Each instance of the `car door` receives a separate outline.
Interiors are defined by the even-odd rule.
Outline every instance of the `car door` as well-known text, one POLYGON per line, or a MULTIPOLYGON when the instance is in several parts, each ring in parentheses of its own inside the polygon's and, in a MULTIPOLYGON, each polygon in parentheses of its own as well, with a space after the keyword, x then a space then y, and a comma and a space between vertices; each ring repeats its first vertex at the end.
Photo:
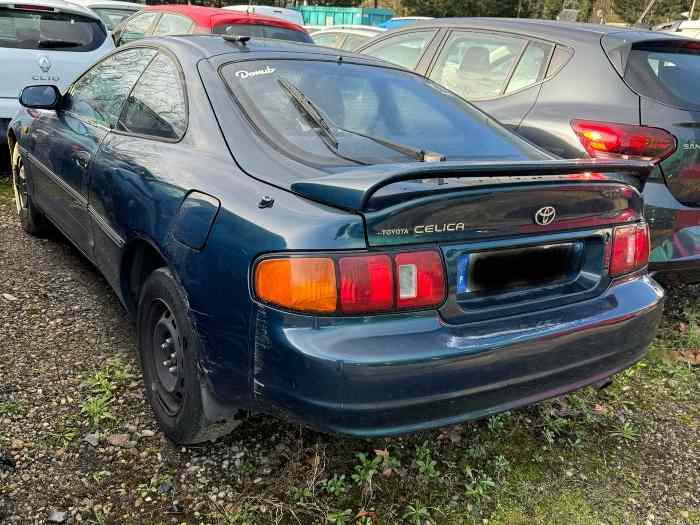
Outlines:
POLYGON ((116 124, 124 102, 131 88, 155 52, 150 49, 131 49, 111 55, 94 66, 85 73, 72 85, 64 96, 60 110, 53 112, 46 112, 32 130, 34 144, 30 163, 35 168, 31 174, 37 203, 53 220, 57 225, 86 255, 91 256, 92 248, 92 238, 87 206, 87 193, 89 173, 92 158, 104 138, 116 124))
POLYGON ((463 30, 453 30, 448 36, 440 48, 427 72, 428 78, 446 87, 491 115, 512 129, 516 129, 537 100, 540 83, 544 77, 554 48, 554 44, 508 34, 463 30))
MULTIPOLYGON (((183 148, 179 143, 187 128, 188 120, 186 92, 179 63, 168 53, 161 50, 148 66, 129 95, 117 124, 102 143, 91 171, 89 197, 89 207, 93 222, 95 262, 113 286, 118 286, 119 267, 122 249, 128 238, 128 231, 155 232, 155 225, 163 223, 162 218, 174 214, 177 209, 163 209, 162 194, 172 193, 177 196, 172 202, 181 202, 181 190, 154 175, 170 159, 177 158, 177 152, 183 148)), ((162 238, 166 232, 157 232, 162 238)))
POLYGON ((172 13, 163 13, 154 30, 153 31, 153 36, 176 35, 189 34, 192 30, 194 23, 190 18, 183 15, 172 13))
POLYGON ((125 21, 122 25, 115 30, 114 35, 115 44, 118 46, 124 45, 133 41, 138 40, 150 35, 153 27, 160 15, 160 12, 150 11, 145 11, 134 16, 125 21))
POLYGON ((434 28, 427 28, 403 32, 380 39, 364 48, 360 52, 392 63, 423 74, 422 65, 428 60, 441 38, 441 31, 434 28))

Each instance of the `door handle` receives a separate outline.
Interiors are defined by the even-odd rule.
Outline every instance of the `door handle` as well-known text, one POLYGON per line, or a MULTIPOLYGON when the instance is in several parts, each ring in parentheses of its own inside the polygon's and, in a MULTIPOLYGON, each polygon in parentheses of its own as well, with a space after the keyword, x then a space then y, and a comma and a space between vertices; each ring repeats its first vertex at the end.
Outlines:
POLYGON ((77 151, 73 156, 75 163, 82 169, 87 169, 91 156, 88 152, 84 151, 77 151))

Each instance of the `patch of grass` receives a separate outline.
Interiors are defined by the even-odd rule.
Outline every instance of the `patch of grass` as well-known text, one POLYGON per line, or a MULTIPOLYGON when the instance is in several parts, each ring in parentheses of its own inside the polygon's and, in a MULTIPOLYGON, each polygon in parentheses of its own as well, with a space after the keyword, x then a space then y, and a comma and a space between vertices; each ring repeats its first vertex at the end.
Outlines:
POLYGON ((116 391, 127 383, 130 378, 134 377, 128 366, 117 357, 109 358, 101 369, 88 378, 86 382, 90 389, 90 394, 80 406, 80 411, 87 419, 92 428, 99 428, 111 421, 116 421, 116 417, 112 412, 110 408, 116 391))
POLYGON ((81 404, 81 412, 87 419, 91 427, 95 428, 100 427, 107 421, 115 421, 116 418, 109 408, 112 401, 111 397, 95 396, 91 396, 81 404))
POLYGON ((592 507, 582 490, 572 489, 559 492, 541 494, 535 493, 524 505, 522 500, 517 501, 511 500, 499 501, 488 521, 489 525, 549 525, 553 524, 580 525, 588 525, 596 523, 622 523, 618 519, 607 513, 602 515, 592 507))
POLYGON ((19 401, 5 401, 0 403, 0 417, 19 417, 25 415, 26 411, 26 407, 23 402, 19 401))
POLYGON ((4 177, 2 174, 2 170, 0 168, 0 202, 8 202, 14 200, 14 195, 11 183, 9 178, 4 177))

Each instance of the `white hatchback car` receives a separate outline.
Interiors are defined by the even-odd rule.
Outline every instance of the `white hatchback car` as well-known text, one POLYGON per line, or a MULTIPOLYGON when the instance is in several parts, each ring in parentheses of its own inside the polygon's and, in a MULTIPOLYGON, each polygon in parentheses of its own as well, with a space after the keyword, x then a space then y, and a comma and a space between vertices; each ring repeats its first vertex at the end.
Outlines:
POLYGON ((61 0, 23 0, 21 4, 10 0, 0 0, 0 63, 2 67, 0 78, 0 144, 5 143, 8 124, 20 108, 18 98, 23 87, 32 84, 53 84, 63 91, 79 73, 115 47, 104 24, 97 14, 84 7, 61 0))
POLYGON ((111 31, 122 21, 130 16, 143 9, 146 5, 141 3, 114 0, 68 0, 88 8, 97 13, 106 25, 108 30, 111 31))

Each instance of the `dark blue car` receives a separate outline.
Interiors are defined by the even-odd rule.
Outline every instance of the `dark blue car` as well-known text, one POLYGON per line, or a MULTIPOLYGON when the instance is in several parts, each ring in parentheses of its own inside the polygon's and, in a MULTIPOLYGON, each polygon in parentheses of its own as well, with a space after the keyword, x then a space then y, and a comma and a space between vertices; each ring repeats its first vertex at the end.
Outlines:
POLYGON ((648 163, 613 160, 555 160, 512 134, 467 103, 419 76, 364 56, 308 45, 226 36, 205 35, 144 40, 119 49, 85 72, 64 94, 49 86, 28 86, 21 96, 24 111, 12 122, 9 132, 18 217, 29 234, 41 234, 52 223, 99 268, 135 320, 146 394, 163 431, 176 442, 195 443, 226 434, 249 409, 280 415, 321 429, 366 436, 408 432, 485 416, 601 381, 640 359, 652 338, 661 313, 663 293, 646 272, 649 244, 640 191, 651 167, 648 163))

